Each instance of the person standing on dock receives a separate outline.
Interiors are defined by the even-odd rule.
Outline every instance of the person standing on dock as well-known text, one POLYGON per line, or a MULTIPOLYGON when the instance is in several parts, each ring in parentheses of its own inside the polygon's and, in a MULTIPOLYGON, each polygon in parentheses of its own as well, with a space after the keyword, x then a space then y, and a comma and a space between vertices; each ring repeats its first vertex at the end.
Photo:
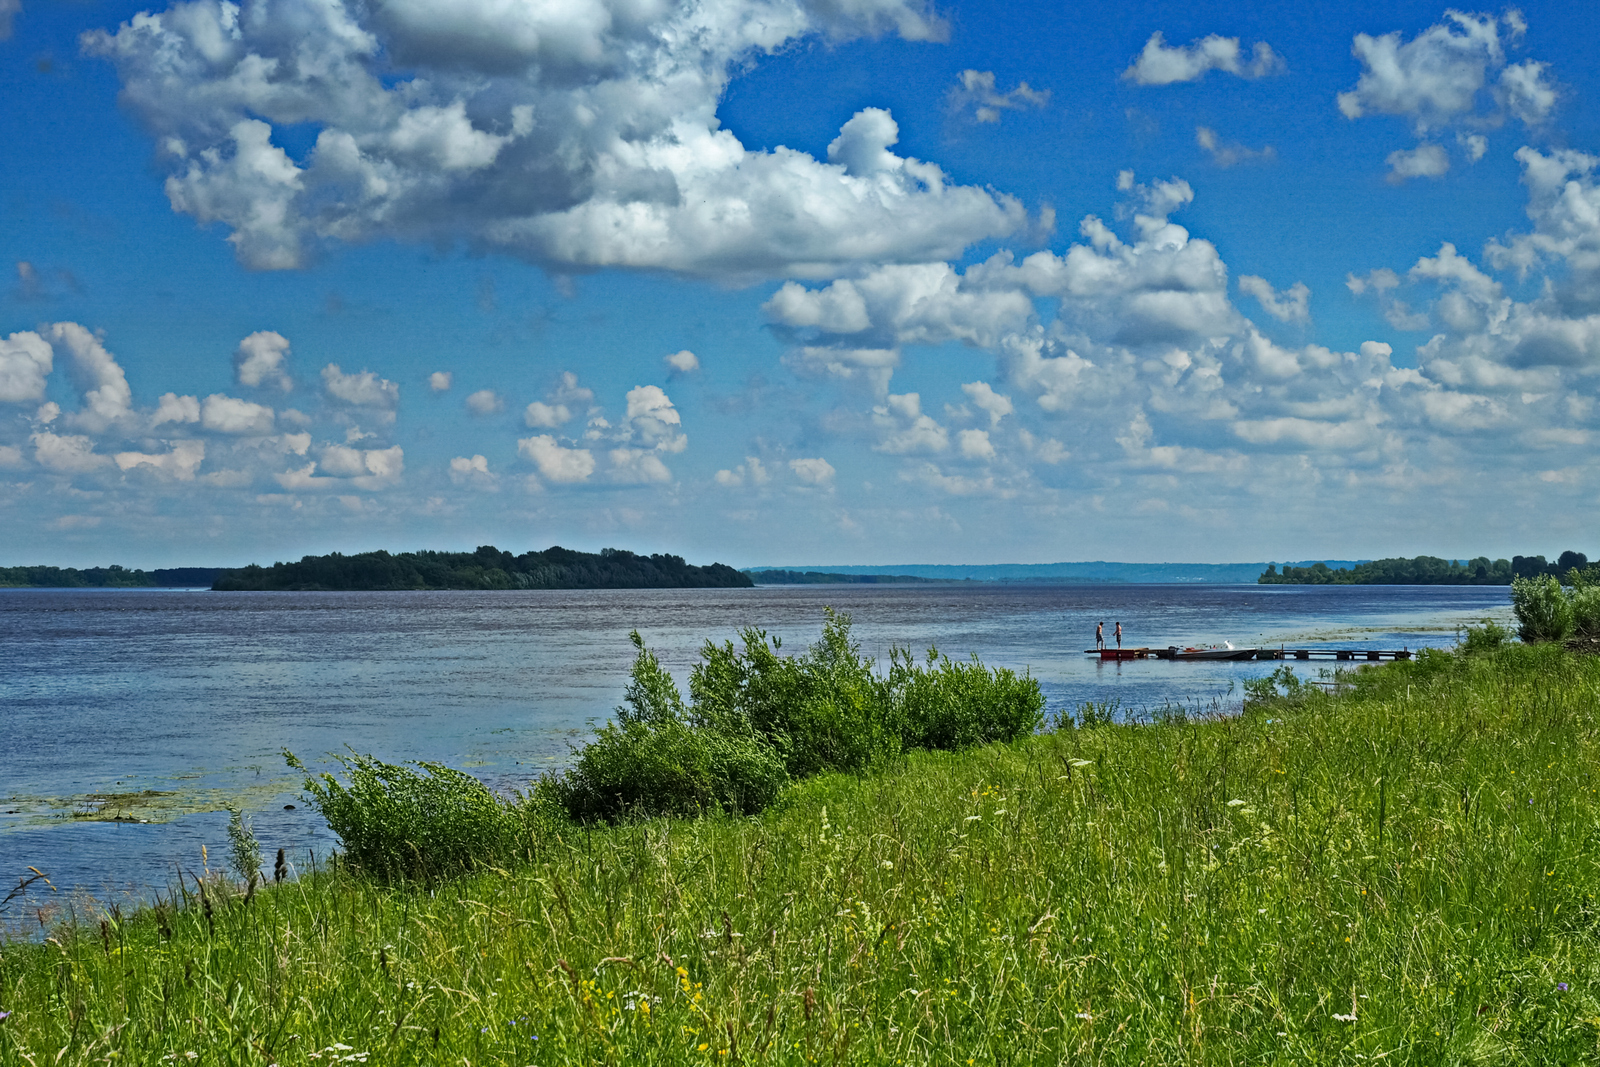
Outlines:
POLYGON ((1097 623, 1095 637, 1097 651, 1105 648, 1103 621, 1097 623))
POLYGON ((1114 634, 1118 650, 1122 648, 1122 639, 1123 635, 1122 628, 1120 621, 1115 622, 1115 629, 1114 634))

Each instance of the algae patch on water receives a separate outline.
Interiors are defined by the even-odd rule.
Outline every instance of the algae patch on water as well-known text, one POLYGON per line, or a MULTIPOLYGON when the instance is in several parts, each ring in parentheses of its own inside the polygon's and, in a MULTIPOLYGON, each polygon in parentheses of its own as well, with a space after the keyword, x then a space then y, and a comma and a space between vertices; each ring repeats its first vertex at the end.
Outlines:
POLYGON ((261 808, 283 794, 295 792, 300 784, 296 779, 274 776, 271 780, 228 788, 148 789, 124 791, 97 791, 70 795, 13 797, 8 800, 6 814, 22 816, 24 824, 59 821, 154 824, 165 823, 190 815, 218 812, 241 807, 247 810, 261 808))

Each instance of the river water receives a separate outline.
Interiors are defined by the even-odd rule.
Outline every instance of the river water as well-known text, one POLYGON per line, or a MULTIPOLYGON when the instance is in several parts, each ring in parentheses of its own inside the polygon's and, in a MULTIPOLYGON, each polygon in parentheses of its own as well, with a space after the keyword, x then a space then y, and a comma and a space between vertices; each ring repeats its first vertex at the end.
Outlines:
POLYGON ((1096 700, 1136 713, 1172 702, 1196 708, 1238 703, 1242 681, 1274 670, 1276 663, 1177 663, 1155 660, 1103 665, 1087 656, 1096 621, 1122 622, 1128 646, 1214 643, 1385 648, 1453 645, 1458 627, 1485 617, 1508 618, 1509 592, 1503 587, 1335 587, 1100 584, 1041 586, 972 583, 957 585, 761 587, 757 589, 386 593, 226 593, 155 590, 0 590, 0 891, 32 865, 50 876, 55 895, 38 883, 0 915, 0 926, 74 894, 106 903, 168 887, 178 866, 199 868, 204 844, 214 869, 224 862, 228 805, 245 809, 270 857, 281 846, 302 867, 309 849, 324 856, 334 842, 303 800, 281 754, 287 748, 315 767, 345 748, 391 760, 434 760, 471 771, 498 788, 514 788, 561 762, 620 700, 632 657, 627 633, 636 627, 683 685, 705 639, 730 640, 746 625, 763 628, 797 651, 817 637, 825 605, 851 613, 862 651, 883 657, 895 644, 1029 671, 1040 681, 1051 712, 1096 700))

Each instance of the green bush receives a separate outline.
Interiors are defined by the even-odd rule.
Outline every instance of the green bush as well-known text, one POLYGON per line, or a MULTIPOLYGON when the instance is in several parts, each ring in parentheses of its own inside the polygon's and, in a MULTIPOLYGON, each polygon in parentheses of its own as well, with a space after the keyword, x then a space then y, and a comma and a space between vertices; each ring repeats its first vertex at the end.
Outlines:
MULTIPOLYGON (((489 866, 506 866, 533 853, 542 831, 550 826, 550 813, 539 802, 503 800, 471 775, 429 761, 397 766, 355 753, 335 757, 342 766, 349 783, 341 783, 331 773, 307 777, 304 787, 310 801, 342 843, 346 861, 362 872, 383 881, 436 878, 489 866)), ((305 770, 303 764, 287 750, 284 755, 292 768, 305 770)))
POLYGON ((1511 593, 1514 612, 1519 623, 1518 635, 1524 642, 1561 641, 1571 636, 1574 630, 1574 604, 1555 576, 1541 576, 1530 578, 1517 578, 1512 580, 1511 593))
POLYGON ((987 669, 974 657, 970 663, 955 663, 930 649, 926 668, 916 667, 908 651, 896 649, 891 652, 889 685, 892 697, 900 703, 904 747, 951 750, 995 742, 1010 741, 1034 732, 1042 722, 1043 699, 1037 681, 1003 668, 987 669))
POLYGON ((1576 583, 1569 595, 1572 611, 1574 632, 1576 636, 1588 638, 1600 638, 1600 586, 1589 584, 1585 581, 1576 583))
POLYGON ((1496 651, 1509 643, 1511 635, 1507 629, 1496 624, 1493 620, 1484 618, 1478 626, 1467 626, 1459 646, 1463 654, 1476 655, 1496 651))
POLYGON ((782 761, 772 747, 753 734, 738 735, 694 726, 676 718, 654 723, 630 722, 610 724, 577 753, 575 764, 564 773, 544 780, 540 788, 558 803, 571 819, 582 821, 616 821, 625 817, 690 816, 721 809, 738 814, 753 814, 773 803, 787 778, 782 761))

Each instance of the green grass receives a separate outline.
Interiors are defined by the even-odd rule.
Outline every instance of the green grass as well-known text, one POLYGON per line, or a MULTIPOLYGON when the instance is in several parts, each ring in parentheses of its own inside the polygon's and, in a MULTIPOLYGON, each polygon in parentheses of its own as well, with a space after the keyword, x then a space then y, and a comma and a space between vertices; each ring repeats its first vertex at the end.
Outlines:
POLYGON ((867 777, 831 776, 794 785, 762 816, 659 820, 562 831, 527 866, 389 888, 335 869, 244 899, 214 886, 202 905, 62 929, 45 945, 4 945, 0 965, 0 1063, 394 1064, 1057 1063, 1590 1063, 1600 1061, 1599 798, 1600 663, 1548 647, 1513 646, 1480 658, 1428 653, 1417 662, 1362 672, 1352 692, 1254 703, 1239 718, 1092 726, 956 753, 916 752, 867 777))

